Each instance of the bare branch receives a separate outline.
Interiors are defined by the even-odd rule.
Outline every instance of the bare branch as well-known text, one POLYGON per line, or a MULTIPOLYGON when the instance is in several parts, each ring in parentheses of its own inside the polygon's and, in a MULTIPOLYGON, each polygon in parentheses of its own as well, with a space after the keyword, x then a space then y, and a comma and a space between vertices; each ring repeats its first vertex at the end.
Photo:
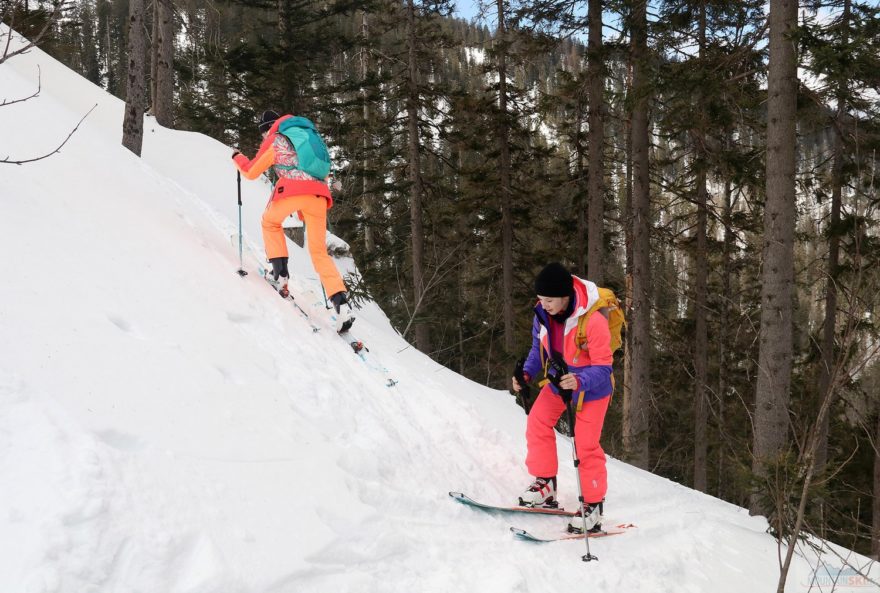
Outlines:
POLYGON ((0 164, 11 164, 20 165, 41 160, 60 152, 61 149, 69 140, 89 114, 97 107, 97 102, 79 121, 60 145, 52 151, 42 156, 23 160, 11 160, 9 156, 0 161, 0 164))
POLYGON ((38 64, 38 83, 37 90, 30 96, 18 99, 10 100, 3 99, 0 103, 0 107, 11 105, 17 103, 23 102, 38 96, 41 90, 41 70, 38 64))
POLYGON ((12 22, 9 27, 8 36, 2 55, 0 55, 0 64, 13 57, 24 53, 39 44, 48 32, 50 28, 60 17, 65 6, 66 2, 59 2, 54 5, 53 10, 40 32, 24 46, 11 52, 9 50, 13 34, 12 22))

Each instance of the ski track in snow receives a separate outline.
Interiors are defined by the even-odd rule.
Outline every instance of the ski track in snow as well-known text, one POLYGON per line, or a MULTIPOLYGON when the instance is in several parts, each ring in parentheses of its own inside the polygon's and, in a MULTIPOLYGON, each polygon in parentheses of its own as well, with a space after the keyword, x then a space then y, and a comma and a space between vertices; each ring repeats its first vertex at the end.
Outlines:
MULTIPOLYGON (((511 502, 529 480, 523 465, 525 417, 507 393, 489 390, 438 366, 400 340, 374 302, 358 311, 354 334, 368 342, 371 363, 365 364, 332 331, 306 251, 290 243, 293 288, 299 302, 323 329, 317 333, 259 277, 254 260, 261 256, 260 217, 269 189, 264 182, 242 182, 246 278, 237 277, 238 208, 230 148, 198 134, 165 130, 146 117, 143 160, 119 146, 123 104, 35 49, 0 66, 0 99, 30 94, 40 64, 43 87, 39 98, 0 110, 0 153, 30 157, 52 148, 55 136, 97 102, 98 107, 58 156, 23 167, 10 167, 0 178, 0 236, 11 254, 0 260, 0 336, 0 523, 0 591, 14 593, 176 592, 448 592, 498 593, 561 590, 620 591, 739 591, 775 588, 777 549, 761 517, 610 459, 608 517, 639 526, 625 534, 590 543, 600 562, 582 564, 583 542, 532 545, 510 537, 510 524, 545 534, 563 528, 568 519, 484 513, 450 501, 447 491, 459 489, 484 502, 511 502)), ((563 506, 575 507, 569 442, 559 437, 560 490, 563 506)), ((814 559, 797 556, 787 590, 807 592, 814 559)), ((351 258, 337 260, 343 272, 355 271, 351 258)))

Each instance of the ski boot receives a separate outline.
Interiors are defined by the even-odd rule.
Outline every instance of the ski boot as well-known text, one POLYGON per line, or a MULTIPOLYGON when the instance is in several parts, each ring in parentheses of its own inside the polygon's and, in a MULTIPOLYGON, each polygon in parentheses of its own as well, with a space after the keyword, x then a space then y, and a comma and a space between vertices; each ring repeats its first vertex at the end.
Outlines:
POLYGON ((347 295, 344 291, 340 291, 331 296, 330 300, 337 314, 336 325, 336 331, 339 333, 345 333, 351 328, 355 320, 351 308, 349 304, 347 295))
POLYGON ((544 478, 538 477, 519 498, 519 506, 528 507, 534 508, 538 507, 549 508, 558 508, 558 502, 556 499, 556 476, 548 478, 544 478))
POLYGON ((289 278, 288 266, 288 257, 280 257, 278 258, 273 258, 269 260, 272 265, 271 277, 273 286, 275 287, 281 297, 287 299, 290 295, 288 286, 289 278))
POLYGON ((588 533, 598 533, 602 531, 601 522, 603 518, 604 500, 596 503, 587 503, 580 508, 577 515, 571 518, 567 529, 569 533, 580 534, 584 533, 584 516, 586 516, 586 527, 588 533))

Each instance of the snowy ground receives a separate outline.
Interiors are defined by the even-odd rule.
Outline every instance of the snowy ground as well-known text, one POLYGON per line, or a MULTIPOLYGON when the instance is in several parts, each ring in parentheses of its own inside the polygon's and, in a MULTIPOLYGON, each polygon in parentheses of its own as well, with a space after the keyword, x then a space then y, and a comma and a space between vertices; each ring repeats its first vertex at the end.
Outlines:
MULTIPOLYGON (((90 107, 98 106, 58 156, 24 166, 0 165, 0 337, 0 593, 390 592, 719 591, 775 590, 779 553, 763 519, 749 517, 746 511, 611 459, 608 518, 639 526, 627 534, 592 542, 600 562, 582 563, 583 542, 532 545, 513 540, 507 529, 512 523, 545 534, 563 528, 564 518, 489 515, 449 501, 447 491, 460 490, 487 501, 510 501, 529 481, 523 465, 525 416, 506 393, 486 389, 434 364, 400 340, 375 304, 360 312, 356 328, 387 372, 367 366, 328 330, 316 333, 258 278, 252 255, 246 257, 247 278, 237 277, 238 255, 229 238, 238 229, 235 181, 229 148, 201 135, 165 130, 147 117, 143 160, 120 147, 123 104, 36 50, 0 65, 0 102, 32 94, 41 68, 43 86, 39 98, 0 108, 0 157, 27 158, 52 150, 90 107)), ((259 219, 269 188, 261 182, 244 182, 244 228, 249 249, 260 252, 259 219)), ((291 243, 296 295, 318 317, 317 280, 304 251, 291 243)), ((815 553, 797 556, 787 591, 831 590, 829 576, 814 579, 815 553)), ((569 444, 560 438, 562 502, 575 506, 569 444)), ((878 590, 844 571, 836 591, 878 590)), ((836 575, 843 561, 827 552, 824 560, 836 575)), ((860 566, 868 561, 835 546, 834 550, 860 566)))

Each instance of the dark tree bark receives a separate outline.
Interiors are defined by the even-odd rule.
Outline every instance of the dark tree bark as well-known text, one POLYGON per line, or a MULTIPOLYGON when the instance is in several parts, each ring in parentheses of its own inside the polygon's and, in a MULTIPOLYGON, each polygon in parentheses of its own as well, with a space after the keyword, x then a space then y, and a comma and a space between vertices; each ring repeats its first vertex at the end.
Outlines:
POLYGON ((497 0, 498 24, 496 37, 498 44, 498 100, 499 116, 497 129, 499 148, 499 171, 502 223, 502 312, 504 328, 504 345, 506 353, 511 353, 515 347, 513 304, 513 225, 511 187, 511 159, 510 155, 507 96, 507 70, 506 66, 507 38, 505 24, 504 0, 497 0))
POLYGON ((174 83, 173 50, 174 25, 173 16, 173 0, 153 0, 156 4, 157 18, 157 37, 153 39, 157 49, 157 54, 155 92, 153 105, 155 118, 159 124, 169 128, 173 126, 173 97, 174 83))
POLYGON ((588 194, 589 203, 588 212, 588 255, 587 262, 589 279, 598 284, 604 283, 604 152, 604 71, 602 51, 602 0, 588 0, 588 103, 589 107, 588 122, 589 129, 588 194))
MULTIPOLYGON (((764 217, 764 241, 761 297, 762 303, 754 423, 753 470, 759 479, 765 479, 767 464, 774 462, 785 446, 788 436, 788 416, 793 348, 792 337, 793 287, 794 282, 793 261, 794 230, 796 217, 795 190, 797 66, 795 41, 791 38, 797 26, 798 0, 771 0, 769 18, 769 54, 766 177, 766 199, 764 217)), ((751 514, 765 514, 770 510, 763 505, 764 498, 757 492, 752 495, 750 509, 751 514)))
POLYGON ((159 0, 153 0, 150 4, 151 8, 149 15, 151 22, 150 57, 151 57, 150 66, 150 95, 152 111, 155 115, 155 109, 157 90, 156 84, 158 76, 157 72, 158 66, 158 61, 159 45, 157 42, 159 35, 159 13, 158 4, 159 0))
MULTIPOLYGON (((830 389, 832 372, 836 361, 835 341, 837 318, 837 279, 839 263, 840 237, 838 232, 841 216, 842 191, 843 185, 844 145, 842 131, 846 114, 846 83, 841 81, 837 90, 837 109, 835 121, 832 122, 833 136, 832 192, 830 219, 828 225, 830 231, 825 298, 825 317, 823 329, 820 376, 818 398, 820 402, 825 398, 834 398, 834 394, 830 389)), ((818 427, 819 434, 815 462, 816 474, 821 475, 827 462, 829 419, 828 414, 818 427)), ((844 0, 840 29, 842 33, 842 46, 847 46, 851 5, 850 0, 844 0)))
MULTIPOLYGON (((702 93, 698 92, 696 105, 698 126, 696 130, 695 152, 697 213, 694 294, 695 336, 694 343, 694 366, 695 374, 694 397, 694 472, 693 477, 694 489, 707 493, 708 410, 707 390, 708 374, 707 286, 708 269, 707 226, 707 182, 706 127, 700 100, 702 93)), ((706 33, 706 11, 705 2, 701 2, 699 8, 699 25, 698 38, 700 57, 705 59, 706 33)))
POLYGON ((145 57, 144 0, 130 0, 129 5, 128 71, 127 76, 125 115, 123 125, 123 134, 122 145, 140 157, 143 141, 143 120, 145 93, 145 74, 146 62, 145 57))
MULTIPOLYGON (((625 142, 625 194, 624 217, 625 252, 625 291, 624 304, 627 317, 631 318, 633 303, 632 273, 633 267, 633 234, 632 215, 633 177, 632 144, 632 112, 626 114, 623 127, 625 142)), ((632 331, 626 331, 624 335, 624 369, 623 402, 623 416, 624 420, 629 417, 632 404, 631 380, 632 376, 632 331)), ((632 64, 627 69, 626 93, 628 102, 632 96, 632 64)), ((624 444, 626 452, 627 440, 624 444)))
POLYGON ((576 114, 574 139, 575 161, 575 196, 574 205, 577 213, 576 254, 575 262, 577 275, 588 278, 587 260, 588 256, 587 224, 589 201, 587 170, 584 165, 586 153, 582 130, 584 120, 583 115, 584 106, 579 93, 576 104, 576 114))
MULTIPOLYGON (((362 142, 363 158, 362 167, 363 171, 362 180, 362 198, 364 221, 364 247, 367 254, 375 252, 375 243, 373 225, 375 215, 372 200, 369 194, 369 184, 366 172, 370 170, 368 155, 370 144, 369 124, 370 120, 370 109, 368 93, 366 86, 369 68, 369 54, 365 46, 361 51, 360 62, 362 86, 361 91, 363 126, 362 142)), ((362 35, 364 44, 368 45, 367 41, 369 37, 368 14, 365 10, 362 16, 362 35)))
POLYGON ((632 41, 633 81, 632 143, 633 175, 632 205, 633 247, 631 332, 632 336, 631 357, 630 398, 624 405, 624 422, 623 433, 625 453, 629 462, 641 468, 649 468, 649 422, 648 409, 651 400, 650 381, 651 332, 650 215, 649 158, 649 131, 647 90, 649 74, 647 70, 647 0, 635 0, 633 4, 632 41))
POLYGON ((706 387, 708 380, 708 349, 707 304, 708 252, 707 243, 707 199, 706 172, 703 170, 698 173, 697 184, 697 239, 695 263, 694 296, 695 321, 694 358, 695 379, 694 397, 694 488, 703 492, 707 492, 708 410, 708 396, 706 387))
MULTIPOLYGON (((411 184, 410 193, 411 236, 414 307, 413 315, 417 315, 425 295, 424 270, 423 265, 424 237, 422 207, 422 198, 424 191, 421 170, 421 156, 419 142, 418 109, 419 101, 418 80, 416 17, 414 0, 407 0, 407 39, 408 51, 407 108, 409 175, 411 184)), ((430 350, 430 338, 428 326, 422 322, 415 322, 415 341, 418 349, 427 354, 430 350)))
MULTIPOLYGON (((722 222, 724 228, 721 269, 721 288, 718 309, 718 387, 717 426, 718 434, 723 436, 725 432, 725 424, 728 382, 728 364, 727 359, 728 327, 730 316, 730 301, 732 269, 731 254, 733 250, 734 242, 732 223, 732 196, 731 183, 728 179, 725 183, 722 222)), ((718 447, 718 464, 716 469, 718 486, 716 495, 720 498, 724 498, 725 470, 725 447, 718 447)))
POLYGON ((873 479, 872 540, 872 557, 876 560, 880 560, 880 413, 878 411, 874 439, 875 454, 874 458, 873 479))

